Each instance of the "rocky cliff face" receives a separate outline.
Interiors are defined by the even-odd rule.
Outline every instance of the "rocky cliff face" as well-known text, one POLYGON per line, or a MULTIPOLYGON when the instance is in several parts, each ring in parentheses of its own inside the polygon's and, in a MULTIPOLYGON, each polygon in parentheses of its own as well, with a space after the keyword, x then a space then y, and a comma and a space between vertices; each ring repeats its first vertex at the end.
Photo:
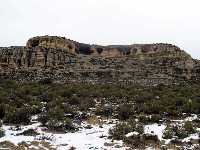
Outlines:
POLYGON ((82 82, 105 83, 137 84, 147 86, 151 86, 163 83, 164 84, 168 84, 186 82, 196 82, 200 81, 200 62, 191 58, 187 53, 176 46, 169 44, 145 44, 123 45, 118 45, 102 46, 79 43, 65 38, 53 36, 45 36, 39 37, 31 38, 24 47, 4 47, 0 48, 0 75, 1 79, 7 78, 22 81, 31 81, 35 80, 37 81, 49 78, 58 82, 82 82))
POLYGON ((47 49, 52 49, 63 50, 69 53, 75 53, 75 46, 73 42, 63 37, 51 36, 42 36, 40 37, 34 37, 28 40, 27 44, 26 45, 27 48, 32 48, 41 47, 47 49))

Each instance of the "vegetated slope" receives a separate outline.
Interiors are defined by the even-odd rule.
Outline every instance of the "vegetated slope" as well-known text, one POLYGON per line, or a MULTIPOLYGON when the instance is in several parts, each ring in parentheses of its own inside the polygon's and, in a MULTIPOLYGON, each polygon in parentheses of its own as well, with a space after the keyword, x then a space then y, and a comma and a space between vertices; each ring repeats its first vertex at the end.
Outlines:
MULTIPOLYGON (((116 85, 112 84, 108 85, 104 84, 99 85, 87 83, 66 84, 54 83, 46 80, 41 82, 20 83, 15 81, 1 81, 0 86, 0 117, 3 121, 3 128, 6 134, 12 133, 16 133, 16 130, 20 131, 18 135, 10 135, 16 138, 24 134, 24 140, 28 142, 26 136, 31 136, 32 141, 42 141, 42 139, 53 144, 52 138, 54 138, 53 134, 49 138, 49 132, 55 133, 57 140, 64 141, 60 137, 68 137, 68 134, 76 136, 73 132, 78 132, 78 134, 85 134, 84 129, 87 133, 91 128, 92 134, 101 131, 102 135, 99 138, 109 139, 109 137, 115 140, 122 140, 126 145, 121 148, 128 146, 139 148, 161 146, 165 145, 170 147, 172 145, 181 147, 188 146, 196 146, 188 143, 193 142, 198 143, 198 133, 200 129, 199 123, 200 105, 200 88, 199 84, 168 85, 161 85, 154 87, 147 87, 132 85, 116 85), (36 123, 30 131, 25 131, 26 125, 33 124, 32 119, 34 115, 36 123), (194 119, 186 119, 192 114, 196 114, 194 119), (17 125, 11 129, 4 125, 17 125), (194 142, 188 138, 195 135, 194 142), (109 134, 104 134, 108 130, 110 126, 109 134), (20 130, 21 125, 25 130, 20 130), (58 136, 56 133, 62 134, 58 136), (96 126, 91 125, 96 123, 96 126), (106 119, 108 121, 101 121, 106 119), (114 122, 111 120, 118 120, 114 122)), ((71 142, 66 141, 63 143, 67 144, 71 142)), ((9 139, 9 136, 5 136, 5 139, 9 139)), ((85 141, 85 144, 90 143, 85 141)))

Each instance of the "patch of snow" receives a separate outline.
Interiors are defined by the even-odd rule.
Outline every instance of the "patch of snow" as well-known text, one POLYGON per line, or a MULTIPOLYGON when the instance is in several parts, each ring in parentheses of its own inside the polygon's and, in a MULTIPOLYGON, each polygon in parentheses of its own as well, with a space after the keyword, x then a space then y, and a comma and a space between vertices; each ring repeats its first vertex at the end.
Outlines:
POLYGON ((147 148, 144 149, 146 150, 157 150, 155 148, 149 147, 147 148))
POLYGON ((147 125, 145 125, 144 129, 144 133, 147 134, 157 135, 159 140, 161 141, 162 139, 163 134, 166 127, 165 125, 160 125, 156 123, 155 124, 147 125))
POLYGON ((39 148, 36 146, 32 145, 28 147, 30 148, 28 149, 34 149, 38 150, 39 148))
POLYGON ((41 136, 49 137, 53 137, 49 140, 45 140, 55 147, 59 150, 64 150, 68 149, 72 146, 76 148, 77 149, 85 150, 92 149, 97 149, 101 150, 108 149, 118 150, 116 149, 124 150, 128 147, 124 147, 122 141, 113 141, 110 139, 108 139, 108 133, 110 128, 114 128, 112 127, 116 124, 107 124, 112 120, 110 120, 104 123, 101 128, 100 126, 94 125, 90 125, 93 127, 90 129, 84 128, 84 127, 88 125, 87 123, 82 123, 83 128, 81 129, 77 132, 73 133, 67 133, 59 134, 47 133, 42 130, 41 123, 35 123, 31 125, 25 126, 21 126, 20 130, 17 131, 12 129, 16 128, 13 126, 9 126, 3 125, 2 127, 5 131, 5 136, 1 138, 0 137, 0 142, 7 141, 9 141, 16 145, 24 141, 25 142, 39 141, 41 136), (33 129, 37 131, 40 135, 35 136, 30 136, 16 135, 23 132, 29 129, 33 129), (104 143, 109 143, 109 146, 105 146, 107 145, 104 143))
POLYGON ((130 137, 134 135, 139 135, 139 133, 134 131, 135 132, 131 132, 125 135, 126 137, 130 137))
POLYGON ((15 128, 15 126, 7 126, 3 125, 2 128, 5 132, 5 136, 1 138, 0 137, 0 142, 7 141, 9 141, 16 145, 17 145, 22 142, 25 141, 34 141, 34 137, 32 136, 25 136, 21 135, 17 136, 16 135, 21 133, 25 131, 26 130, 30 129, 34 129, 36 130, 39 128, 37 127, 41 125, 40 123, 36 123, 31 125, 26 126, 22 126, 21 125, 20 130, 14 130, 15 128))
POLYGON ((35 115, 31 117, 31 121, 32 123, 36 123, 38 118, 38 115, 35 115))
POLYGON ((186 118, 185 121, 192 121, 198 119, 198 116, 196 114, 192 114, 191 116, 186 118))
POLYGON ((183 139, 182 142, 188 142, 192 139, 195 140, 200 138, 198 134, 199 133, 194 133, 196 134, 193 134, 188 137, 183 139))
MULTIPOLYGON (((104 146, 104 143, 112 143, 111 140, 110 140, 107 138, 109 129, 112 128, 113 125, 108 125, 106 124, 102 126, 104 128, 100 128, 97 126, 91 126, 94 128, 88 129, 83 129, 75 133, 59 134, 54 134, 56 140, 52 142, 53 145, 57 145, 58 146, 58 150, 63 150, 71 147, 72 146, 78 149, 88 150, 89 149, 106 149, 106 146, 104 146), (64 145, 67 144, 69 145, 64 145)), ((114 149, 118 149, 114 147, 116 144, 122 146, 124 146, 123 145, 122 141, 114 141, 115 144, 108 148, 114 149)), ((119 148, 122 149, 126 149, 124 148, 119 148)))

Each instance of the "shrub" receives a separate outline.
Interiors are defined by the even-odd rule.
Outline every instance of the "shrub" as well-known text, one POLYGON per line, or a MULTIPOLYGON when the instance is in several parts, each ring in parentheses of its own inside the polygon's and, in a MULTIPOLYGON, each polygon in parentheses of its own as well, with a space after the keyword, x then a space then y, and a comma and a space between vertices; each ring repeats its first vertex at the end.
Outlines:
POLYGON ((174 133, 171 127, 167 127, 164 132, 163 135, 164 140, 165 139, 169 139, 173 138, 174 134, 174 133))
POLYGON ((4 135, 5 137, 5 131, 2 129, 0 129, 0 137, 1 139, 4 135))
POLYGON ((118 111, 118 118, 121 120, 126 120, 130 118, 132 114, 133 115, 134 114, 134 110, 133 105, 129 104, 122 104, 124 105, 120 105, 118 111))
POLYGON ((2 87, 8 89, 8 88, 13 89, 15 89, 17 86, 17 82, 13 80, 7 80, 3 81, 2 87))
POLYGON ((145 141, 141 140, 141 136, 139 135, 135 135, 125 138, 124 142, 127 143, 127 144, 132 146, 133 148, 134 146, 134 149, 138 147, 139 147, 145 143, 143 142, 145 141))
POLYGON ((36 135, 35 140, 48 141, 53 141, 55 137, 52 135, 47 135, 43 134, 38 136, 37 137, 36 135))
POLYGON ((162 118, 161 115, 157 114, 153 115, 150 117, 150 122, 155 123, 159 123, 162 118))
POLYGON ((70 89, 63 89, 60 94, 62 97, 66 97, 69 98, 73 96, 74 92, 74 90, 70 89))
POLYGON ((126 122, 118 123, 114 128, 109 130, 109 133, 112 138, 118 140, 124 140, 126 138, 125 135, 131 132, 135 131, 139 133, 139 134, 143 134, 144 133, 144 129, 142 124, 138 124, 133 120, 129 120, 126 122))
POLYGON ((189 133, 187 134, 191 134, 195 132, 195 130, 193 126, 192 122, 188 121, 186 123, 185 121, 184 127, 185 131, 189 133))
POLYGON ((17 134, 18 137, 18 135, 31 136, 35 136, 40 134, 38 133, 34 130, 33 129, 29 129, 27 130, 26 130, 23 132, 19 134, 17 134))
POLYGON ((95 103, 96 104, 94 100, 91 98, 84 98, 79 102, 81 102, 78 106, 81 111, 85 111, 89 110, 89 108, 95 107, 95 103))
POLYGON ((125 123, 120 123, 116 125, 113 129, 109 130, 109 133, 113 139, 119 140, 123 140, 124 139, 126 134, 128 134, 128 133, 133 131, 134 127, 133 129, 129 124, 125 123))
POLYGON ((58 107, 54 107, 56 108, 50 108, 46 111, 40 114, 38 118, 38 120, 43 124, 41 125, 46 126, 48 121, 51 120, 60 120, 64 117, 64 113, 62 109, 58 107))
POLYGON ((143 136, 144 140, 150 140, 156 143, 159 143, 159 140, 157 135, 145 134, 143 136))
POLYGON ((141 122, 145 124, 152 123, 159 123, 162 118, 159 114, 154 114, 150 116, 147 116, 143 114, 140 114, 138 118, 139 122, 141 122))
POLYGON ((3 104, 0 104, 0 119, 3 119, 5 115, 5 107, 7 107, 3 104))
POLYGON ((65 117, 64 111, 60 107, 56 107, 54 108, 53 108, 47 111, 48 112, 42 112, 44 113, 40 114, 38 119, 42 124, 43 125, 50 129, 51 130, 61 131, 64 132, 66 130, 75 130, 74 125, 73 127, 72 120, 69 118, 65 117))
POLYGON ((141 114, 138 116, 139 123, 140 122, 145 124, 149 122, 149 117, 145 116, 147 115, 141 114))
POLYGON ((75 95, 72 95, 74 96, 70 97, 68 101, 70 105, 77 105, 81 104, 81 101, 79 97, 75 95))
POLYGON ((113 108, 111 104, 105 104, 103 108, 103 114, 107 117, 111 116, 113 112, 113 108))
POLYGON ((140 123, 136 125, 135 132, 136 130, 139 134, 143 134, 144 132, 144 128, 143 124, 140 123))
POLYGON ((47 127, 51 130, 59 131, 64 132, 67 130, 67 131, 71 131, 75 130, 75 128, 72 123, 71 119, 67 118, 63 118, 62 120, 58 120, 51 118, 50 118, 46 124, 47 127))
POLYGON ((163 107, 160 103, 159 101, 154 100, 152 101, 147 102, 144 106, 144 112, 148 114, 158 114, 162 112, 164 112, 164 108, 163 107))
POLYGON ((175 131, 175 136, 176 136, 180 139, 182 139, 188 137, 188 132, 183 129, 185 128, 180 128, 175 131))
POLYGON ((71 150, 75 150, 77 149, 73 146, 72 146, 68 149, 71 150))
POLYGON ((25 107, 21 108, 10 108, 10 110, 7 110, 4 118, 4 122, 14 124, 29 124, 31 119, 31 113, 29 108, 28 107, 25 107))
POLYGON ((99 115, 100 116, 104 114, 104 111, 102 107, 96 107, 95 111, 95 115, 99 115))
POLYGON ((42 125, 45 126, 46 126, 47 121, 48 123, 49 117, 46 112, 44 112, 42 113, 38 116, 38 121, 41 122, 42 125))
POLYGON ((189 122, 188 124, 187 122, 182 126, 175 126, 169 127, 169 126, 166 128, 164 133, 163 136, 164 139, 170 139, 175 136, 176 136, 180 139, 181 139, 185 138, 189 136, 189 134, 194 133, 195 130, 194 129, 192 126, 193 125, 189 122))
POLYGON ((54 81, 50 78, 45 78, 43 79, 42 79, 38 82, 41 84, 50 84, 54 81))

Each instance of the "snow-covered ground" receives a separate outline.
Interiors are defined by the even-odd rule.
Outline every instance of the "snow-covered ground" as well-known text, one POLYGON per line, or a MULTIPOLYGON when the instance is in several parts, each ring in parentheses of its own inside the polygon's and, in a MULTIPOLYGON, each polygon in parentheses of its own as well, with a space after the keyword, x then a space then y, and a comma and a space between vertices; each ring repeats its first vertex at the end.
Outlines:
POLYGON ((164 139, 162 137, 166 127, 165 125, 153 124, 149 125, 146 125, 144 128, 144 133, 147 134, 157 135, 159 140, 161 141, 164 139))
POLYGON ((16 145, 24 141, 28 143, 32 142, 33 141, 38 141, 39 138, 40 140, 42 136, 51 137, 51 140, 47 141, 58 150, 64 150, 68 149, 73 146, 74 147, 79 150, 97 149, 101 150, 106 149, 111 149, 116 150, 118 149, 123 150, 127 149, 127 148, 123 146, 123 142, 121 141, 112 141, 108 139, 108 135, 109 129, 113 127, 114 124, 105 124, 100 127, 95 125, 91 125, 92 127, 91 129, 87 129, 83 126, 87 126, 87 124, 82 124, 83 128, 81 129, 77 132, 73 133, 57 134, 47 133, 43 131, 40 123, 34 123, 34 124, 27 126, 21 126, 21 129, 17 131, 13 130, 16 127, 12 126, 7 126, 3 125, 2 127, 5 132, 5 136, 2 138, 0 138, 0 142, 6 141, 10 141, 10 142, 15 144, 16 145), (40 135, 35 136, 30 136, 16 135, 28 129, 33 129, 39 133, 40 135))
MULTIPOLYGON (((44 127, 41 127, 41 123, 37 122, 37 117, 35 118, 33 117, 32 121, 32 125, 22 126, 16 130, 16 127, 14 126, 3 125, 2 128, 5 132, 5 137, 0 138, 0 142, 9 141, 14 144, 17 145, 22 142, 30 143, 34 141, 40 141, 44 137, 48 137, 49 139, 45 141, 47 142, 56 149, 61 150, 66 150, 73 146, 78 150, 86 150, 90 149, 95 150, 124 150, 129 149, 123 143, 122 141, 113 141, 108 138, 109 134, 109 129, 113 128, 116 124, 116 120, 104 120, 102 126, 97 125, 93 125, 83 122, 80 127, 79 131, 72 133, 62 133, 62 134, 46 132, 44 127), (30 136, 18 135, 29 129, 34 129, 39 135, 34 136, 30 136), (85 128, 89 126, 88 125, 92 128, 85 128)), ((163 134, 166 128, 166 124, 164 122, 160 124, 155 123, 153 124, 144 125, 144 134, 157 135, 159 140, 163 142, 166 146, 172 139, 163 139, 163 134)), ((193 115, 181 120, 173 120, 171 124, 182 124, 186 121, 191 121, 197 119, 197 115, 193 115)), ((197 133, 193 134, 186 138, 182 139, 182 142, 188 142, 192 139, 199 139, 200 128, 197 128, 197 133)), ((134 135, 138 135, 138 132, 134 131, 127 134, 126 133, 126 137, 130 137, 134 135)), ((32 145, 28 147, 37 149, 37 146, 32 145)), ((154 148, 149 147, 148 150, 153 150, 154 148)))

